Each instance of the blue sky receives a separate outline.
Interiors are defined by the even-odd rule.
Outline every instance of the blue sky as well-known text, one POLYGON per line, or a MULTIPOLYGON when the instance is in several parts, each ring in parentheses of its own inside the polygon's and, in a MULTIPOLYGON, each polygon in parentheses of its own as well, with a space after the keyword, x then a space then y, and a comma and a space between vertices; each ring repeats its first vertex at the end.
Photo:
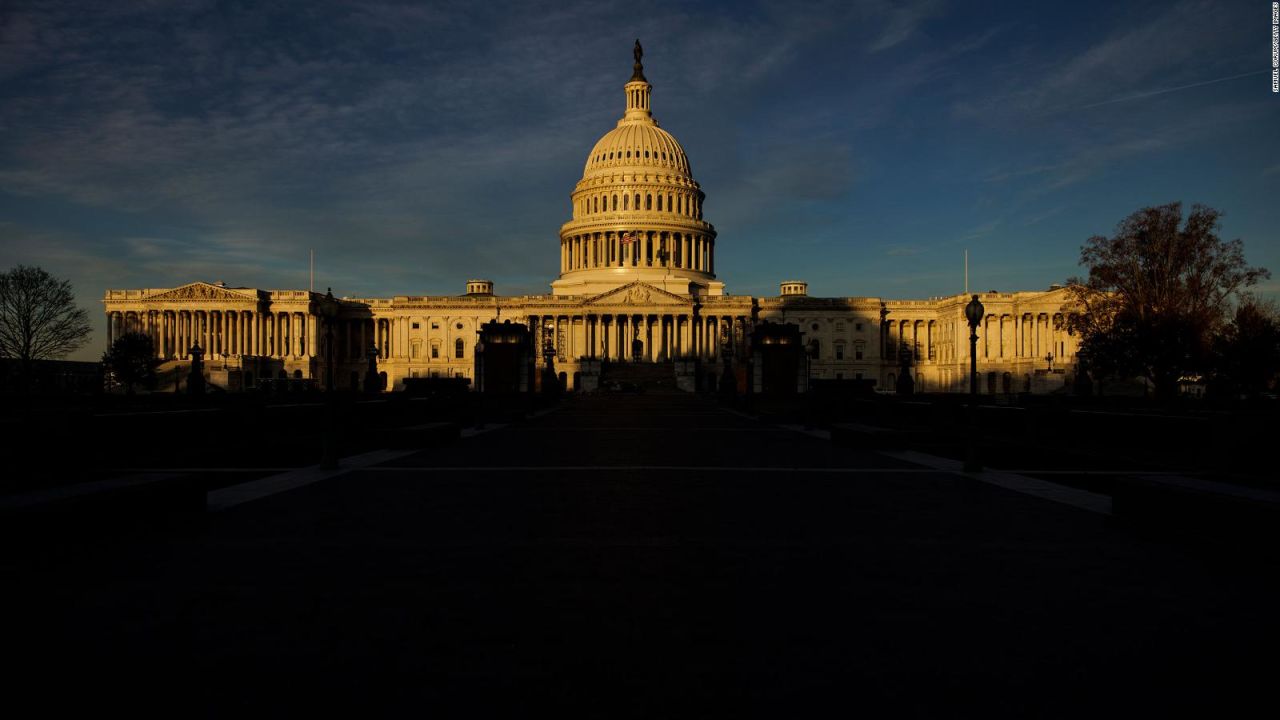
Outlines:
MULTIPOLYGON (((199 279, 268 288, 306 287, 308 249, 317 253, 317 286, 350 296, 462 293, 467 277, 491 277, 502 294, 546 292, 557 271, 557 233, 590 147, 622 114, 634 38, 642 39, 656 118, 683 143, 706 195, 705 215, 718 229, 717 272, 734 294, 776 294, 778 280, 807 279, 811 294, 916 298, 960 292, 966 247, 973 289, 1038 289, 1077 273, 1080 244, 1142 206, 1181 200, 1224 210, 1223 237, 1244 239, 1248 261, 1280 273, 1280 96, 1270 93, 1270 2, 794 2, 273 2, 42 2, 7 2, 0 16, 0 267, 33 263, 71 280, 98 327, 105 288, 167 287, 199 279)), ((1275 278, 1261 289, 1274 298, 1280 289, 1275 278)), ((81 356, 101 353, 100 337, 81 356)))

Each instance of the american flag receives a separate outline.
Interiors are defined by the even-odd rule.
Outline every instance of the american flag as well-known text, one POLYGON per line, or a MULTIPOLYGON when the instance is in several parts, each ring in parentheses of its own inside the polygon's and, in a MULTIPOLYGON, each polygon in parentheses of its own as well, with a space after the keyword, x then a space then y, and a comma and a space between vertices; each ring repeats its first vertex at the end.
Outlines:
POLYGON ((638 241, 639 238, 633 233, 626 233, 620 239, 621 243, 626 244, 632 243, 638 241))

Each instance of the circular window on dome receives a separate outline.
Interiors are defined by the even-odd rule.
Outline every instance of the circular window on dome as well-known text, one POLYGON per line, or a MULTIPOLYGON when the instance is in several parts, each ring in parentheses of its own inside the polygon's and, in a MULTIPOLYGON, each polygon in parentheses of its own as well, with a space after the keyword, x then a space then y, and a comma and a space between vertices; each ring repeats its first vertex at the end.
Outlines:
POLYGON ((608 157, 610 158, 608 159, 613 159, 613 153, 609 153, 608 157))
POLYGON ((816 323, 813 323, 811 327, 812 330, 818 330, 820 326, 816 323))
POLYGON ((650 154, 648 150, 644 151, 644 156, 645 158, 649 158, 650 156, 650 154))
POLYGON ((626 152, 626 157, 629 158, 631 157, 631 151, 629 150, 627 151, 626 152))
POLYGON ((455 327, 459 330, 463 329, 463 324, 459 322, 460 323, 457 323, 455 327))

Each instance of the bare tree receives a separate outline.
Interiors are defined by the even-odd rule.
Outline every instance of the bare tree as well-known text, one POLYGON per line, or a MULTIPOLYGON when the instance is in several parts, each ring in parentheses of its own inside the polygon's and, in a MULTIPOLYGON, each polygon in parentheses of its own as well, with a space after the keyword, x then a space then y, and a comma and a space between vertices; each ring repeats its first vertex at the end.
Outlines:
POLYGON ((1209 367, 1212 336, 1222 326, 1234 301, 1244 289, 1269 276, 1267 269, 1249 267, 1244 260, 1242 240, 1223 241, 1218 235, 1220 211, 1196 204, 1183 222, 1181 202, 1140 209, 1118 224, 1114 237, 1092 236, 1082 248, 1080 264, 1088 268, 1088 278, 1068 280, 1072 300, 1068 328, 1082 336, 1080 358, 1095 372, 1104 376, 1143 376, 1152 382, 1158 395, 1167 396, 1175 392, 1180 375, 1205 372, 1209 367))
POLYGON ((0 357, 16 359, 19 363, 20 376, 23 387, 28 387, 31 376, 31 366, 34 361, 61 358, 85 345, 91 330, 87 311, 76 306, 71 284, 50 275, 40 267, 19 266, 0 274, 0 357))

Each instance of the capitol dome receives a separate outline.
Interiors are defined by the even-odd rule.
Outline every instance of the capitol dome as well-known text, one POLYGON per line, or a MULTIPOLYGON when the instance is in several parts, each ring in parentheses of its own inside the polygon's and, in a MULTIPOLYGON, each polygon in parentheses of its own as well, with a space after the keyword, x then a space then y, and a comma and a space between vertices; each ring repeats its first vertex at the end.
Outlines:
POLYGON ((643 74, 642 51, 637 41, 632 78, 623 86, 626 100, 624 116, 593 147, 586 160, 583 175, 571 194, 573 218, 562 226, 560 234, 560 276, 552 285, 555 295, 595 294, 639 280, 682 295, 723 294, 723 283, 715 281, 714 262, 715 229, 702 217, 704 194, 692 175, 688 155, 673 135, 660 127, 649 109, 652 87, 643 74))

